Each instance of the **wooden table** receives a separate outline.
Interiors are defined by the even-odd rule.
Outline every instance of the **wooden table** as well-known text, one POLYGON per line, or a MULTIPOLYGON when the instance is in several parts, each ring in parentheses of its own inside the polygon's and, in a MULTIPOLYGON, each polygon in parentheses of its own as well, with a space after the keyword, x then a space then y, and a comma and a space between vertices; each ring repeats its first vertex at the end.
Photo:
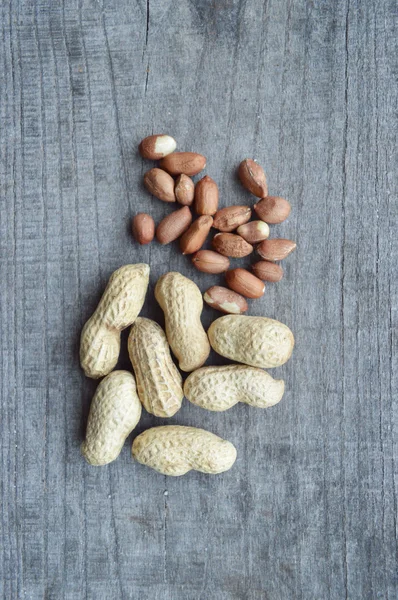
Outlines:
MULTIPOLYGON (((208 1, 135 0, 18 0, 2 3, 0 170, 1 201, 0 220, 2 448, 0 590, 5 600, 192 600, 393 600, 397 598, 397 290, 397 2, 369 0, 222 0, 208 1), (236 166, 245 156, 255 157, 266 169, 271 194, 286 196, 294 206, 290 219, 272 229, 272 235, 297 240, 297 251, 284 262, 285 278, 278 284, 268 284, 264 298, 251 303, 250 314, 274 317, 290 325, 297 339, 292 361, 271 373, 286 380, 286 393, 280 405, 265 411, 241 405, 221 414, 211 413, 184 402, 182 410, 169 422, 204 427, 234 442, 239 458, 231 472, 212 477, 193 472, 182 478, 167 478, 130 460, 130 438, 117 462, 102 468, 89 467, 78 452, 96 382, 85 378, 79 366, 78 351, 80 329, 95 307, 111 272, 124 263, 150 262, 151 284, 143 314, 163 321, 152 291, 158 276, 172 269, 194 278, 203 291, 223 278, 197 273, 175 245, 138 247, 130 235, 130 218, 138 211, 150 211, 158 222, 171 208, 147 194, 141 185, 143 172, 151 166, 136 154, 140 138, 159 131, 173 134, 180 149, 199 151, 208 157, 207 172, 220 184, 222 206, 254 201, 236 181, 236 166)), ((137 431, 165 422, 144 414, 137 431)), ((206 327, 218 315, 207 307, 202 316, 206 327)), ((119 367, 131 368, 124 348, 119 367)))

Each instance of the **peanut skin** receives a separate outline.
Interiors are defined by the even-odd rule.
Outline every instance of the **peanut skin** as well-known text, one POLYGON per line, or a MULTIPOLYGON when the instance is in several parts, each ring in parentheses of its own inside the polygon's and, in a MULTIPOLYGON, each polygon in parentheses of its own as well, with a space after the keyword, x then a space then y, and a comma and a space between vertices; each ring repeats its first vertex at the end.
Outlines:
POLYGON ((258 368, 242 365, 228 365, 226 366, 213 366, 200 368, 189 375, 184 384, 184 394, 191 403, 211 411, 223 411, 229 409, 239 402, 261 408, 267 408, 276 404, 281 400, 284 392, 284 380, 275 380, 266 372, 258 368))
POLYGON ((187 372, 191 371, 203 365, 210 352, 210 345, 205 331, 202 325, 200 318, 203 307, 203 299, 200 291, 194 282, 177 272, 170 272, 160 277, 155 288, 155 297, 165 314, 166 336, 172 350, 179 362, 180 369, 187 372))
POLYGON ((208 335, 212 348, 218 353, 231 360, 251 366, 263 368, 271 368, 283 365, 291 356, 294 344, 293 334, 287 326, 275 320, 263 317, 257 317, 238 315, 228 315, 216 319, 209 328, 208 335))
POLYGON ((146 318, 138 317, 132 327, 128 340, 128 348, 130 359, 132 363, 137 382, 138 395, 143 405, 148 412, 159 417, 171 417, 180 409, 183 398, 182 378, 171 357, 168 343, 164 331, 156 322, 146 318))
POLYGON ((203 429, 175 425, 156 427, 147 430, 135 439, 132 446, 132 454, 135 459, 142 464, 152 468, 163 474, 171 476, 181 476, 192 470, 208 474, 216 474, 224 472, 230 469, 236 460, 236 450, 233 444, 203 429))
POLYGON ((97 308, 82 330, 80 348, 80 362, 86 376, 93 378, 99 378, 110 373, 117 363, 120 351, 120 332, 133 323, 141 310, 144 302, 149 280, 149 264, 136 264, 123 266, 113 273, 97 308))
POLYGON ((98 466, 107 464, 113 461, 118 457, 126 439, 137 424, 141 415, 141 405, 137 393, 134 377, 128 371, 114 371, 102 380, 98 386, 90 407, 86 434, 86 438, 81 447, 81 452, 89 464, 98 466))

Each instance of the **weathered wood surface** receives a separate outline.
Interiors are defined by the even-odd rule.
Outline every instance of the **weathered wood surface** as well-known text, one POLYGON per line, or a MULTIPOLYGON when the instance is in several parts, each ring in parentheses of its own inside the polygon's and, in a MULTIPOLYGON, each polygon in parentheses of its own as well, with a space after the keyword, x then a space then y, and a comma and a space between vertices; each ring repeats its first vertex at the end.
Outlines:
MULTIPOLYGON (((260 1, 80 0, 18 0, 2 3, 0 90, 0 225, 2 445, 0 591, 4 599, 183 600, 338 600, 397 599, 397 561, 397 205, 397 3, 393 0, 260 1), (157 277, 171 268, 193 276, 203 290, 218 278, 198 274, 174 247, 137 247, 130 238, 129 219, 137 210, 149 210, 158 220, 171 209, 145 193, 140 182, 146 165, 135 152, 141 137, 160 131, 173 133, 181 149, 196 150, 208 156, 207 172, 220 183, 223 205, 249 199, 237 182, 233 171, 242 157, 255 156, 267 169, 271 192, 289 197, 294 209, 287 222, 273 229, 274 234, 297 240, 298 250, 285 261, 286 277, 281 283, 268 286, 263 300, 251 303, 251 314, 266 314, 289 324, 297 336, 293 361, 272 373, 285 376, 288 391, 280 405, 264 412, 240 405, 223 414, 212 414, 186 403, 171 422, 204 427, 236 443, 239 457, 233 471, 213 478, 196 473, 178 479, 166 478, 131 461, 129 442, 116 462, 104 468, 89 468, 78 452, 95 383, 84 378, 78 362, 78 333, 98 301, 109 274, 122 263, 148 261, 152 265, 151 288, 144 314, 161 319, 152 291, 157 277)), ((162 421, 145 415, 138 431, 162 421)), ((217 315, 206 308, 206 326, 217 315)), ((120 364, 129 367, 125 351, 120 364)))

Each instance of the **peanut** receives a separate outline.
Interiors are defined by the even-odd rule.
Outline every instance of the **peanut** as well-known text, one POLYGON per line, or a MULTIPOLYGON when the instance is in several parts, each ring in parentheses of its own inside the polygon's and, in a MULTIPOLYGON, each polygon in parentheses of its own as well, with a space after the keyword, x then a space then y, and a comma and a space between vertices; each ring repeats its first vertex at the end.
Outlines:
POLYGON ((240 163, 238 173, 243 186, 247 189, 254 195, 260 198, 267 197, 268 191, 265 173, 260 165, 251 159, 245 159, 240 163))
POLYGON ((95 311, 82 330, 80 348, 80 363, 87 377, 98 378, 108 374, 116 365, 120 351, 120 332, 133 323, 139 314, 144 302, 149 280, 149 264, 136 264, 121 267, 112 274, 104 293, 95 311))
POLYGON ((291 210, 291 206, 289 202, 283 198, 272 196, 267 196, 254 205, 254 209, 259 218, 268 223, 273 224, 278 224, 283 222, 289 215, 291 210))
POLYGON ((230 206, 221 209, 215 214, 214 218, 213 227, 222 232, 232 232, 239 226, 249 221, 251 214, 251 210, 249 206, 230 206))
POLYGON ((244 257, 253 252, 253 246, 247 243, 241 236, 230 233, 217 233, 212 240, 212 245, 215 250, 221 254, 228 257, 239 258, 244 257))
POLYGON ((132 232, 135 239, 142 245, 148 244, 153 240, 155 232, 155 224, 153 218, 149 215, 145 213, 139 213, 133 218, 132 223, 132 232))
POLYGON ((266 372, 258 368, 241 365, 228 365, 226 366, 213 366, 200 368, 189 375, 184 384, 184 394, 191 403, 211 411, 223 411, 228 409, 240 402, 260 408, 267 408, 276 404, 281 400, 284 392, 284 381, 274 379, 266 372))
POLYGON ((290 253, 294 251, 296 247, 296 243, 290 240, 286 239, 267 239, 260 243, 257 247, 257 252, 263 259, 271 261, 277 261, 282 260, 287 257, 290 253))
POLYGON ((175 139, 168 135, 162 134, 157 134, 146 137, 142 140, 139 146, 139 151, 142 157, 151 160, 157 160, 173 152, 176 148, 176 143, 175 139))
POLYGON ((176 272, 170 272, 159 278, 155 288, 155 297, 165 314, 166 336, 172 350, 179 362, 180 369, 187 372, 191 371, 203 365, 209 355, 210 349, 208 338, 200 320, 203 304, 202 296, 199 289, 193 281, 176 272))
POLYGON ((202 215, 195 220, 181 238, 180 243, 180 247, 183 254, 192 254, 199 250, 203 245, 211 228, 214 219, 208 215, 202 215))
POLYGON ((260 279, 265 281, 276 282, 280 281, 283 276, 283 271, 281 267, 275 263, 263 260, 265 261, 260 261, 252 265, 252 269, 255 275, 260 279))
POLYGON ((209 328, 208 335, 212 348, 218 353, 231 360, 255 367, 270 368, 280 366, 286 362, 291 356, 294 344, 293 334, 287 326, 275 320, 263 317, 255 317, 239 315, 228 315, 216 319, 209 328))
POLYGON ((206 175, 195 185, 195 210, 198 215, 213 215, 217 212, 219 195, 218 187, 215 181, 210 177, 206 175))
POLYGON ((81 452, 89 464, 98 466, 107 464, 115 460, 119 455, 126 439, 137 424, 141 415, 141 405, 137 394, 135 380, 131 373, 122 370, 112 372, 101 381, 98 386, 90 407, 85 441, 81 447, 81 452))
POLYGON ((202 272, 216 274, 226 271, 230 267, 230 262, 228 258, 216 252, 209 250, 200 250, 194 254, 192 258, 192 262, 197 269, 202 272))
POLYGON ((182 174, 177 177, 175 184, 175 196, 178 202, 183 205, 191 206, 193 202, 194 198, 194 193, 195 185, 191 178, 184 174, 182 174))
POLYGON ((146 430, 135 439, 132 446, 132 454, 135 459, 142 464, 152 468, 163 474, 171 476, 181 476, 192 470, 208 474, 217 474, 229 470, 236 460, 236 450, 233 444, 205 430, 198 428, 174 425, 157 427, 146 430))
POLYGON ((249 298, 259 298, 264 294, 265 288, 265 284, 259 279, 248 271, 242 268, 236 268, 228 271, 225 275, 228 286, 237 293, 249 298))
POLYGON ((240 314, 244 312, 249 308, 244 297, 233 291, 221 286, 213 286, 204 293, 203 298, 206 303, 213 308, 227 314, 240 314))
POLYGON ((160 167, 172 175, 177 175, 184 174, 190 176, 194 176, 204 169, 206 165, 206 158, 202 155, 191 152, 175 152, 170 154, 161 160, 159 164, 160 167))
POLYGON ((174 179, 165 171, 158 168, 154 168, 144 174, 144 184, 148 191, 157 198, 166 202, 175 202, 176 200, 174 192, 174 179))
POLYGON ((237 234, 244 238, 248 243, 253 244, 260 242, 269 237, 270 230, 268 224, 263 221, 259 220, 260 221, 252 221, 243 225, 239 226, 237 230, 237 234))
POLYGON ((163 245, 165 245, 175 240, 183 234, 189 227, 192 221, 192 215, 188 206, 184 206, 178 210, 174 211, 165 217, 159 224, 156 230, 156 236, 158 241, 163 245))
POLYGON ((155 322, 146 318, 138 317, 131 329, 128 340, 128 351, 137 381, 137 387, 139 399, 148 412, 158 417, 171 417, 180 409, 183 397, 182 378, 170 355, 170 351, 166 336, 161 327, 155 322))

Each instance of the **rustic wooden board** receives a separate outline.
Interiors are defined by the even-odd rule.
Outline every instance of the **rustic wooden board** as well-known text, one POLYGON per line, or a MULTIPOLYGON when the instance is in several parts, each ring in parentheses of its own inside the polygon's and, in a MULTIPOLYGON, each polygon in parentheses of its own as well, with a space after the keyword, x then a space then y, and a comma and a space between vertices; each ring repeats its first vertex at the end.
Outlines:
MULTIPOLYGON (((393 0, 266 0, 194 0, 173 3, 169 0, 18 0, 1 3, 0 127, 1 435, 2 446, 0 592, 4 599, 167 600, 357 600, 397 598, 397 292, 397 3, 393 0), (277 318, 291 326, 298 340, 292 361, 272 374, 285 377, 287 392, 280 405, 264 412, 240 405, 223 414, 212 414, 186 403, 171 422, 205 427, 231 440, 239 450, 234 470, 214 478, 193 472, 182 478, 166 478, 131 461, 129 440, 117 462, 99 469, 87 466, 78 452, 95 383, 84 378, 77 359, 80 329, 93 310, 111 272, 125 262, 151 262, 151 286, 144 314, 162 320, 152 292, 158 275, 174 269, 194 278, 203 290, 218 279, 197 273, 174 246, 140 248, 132 242, 128 224, 135 211, 148 210, 158 220, 171 209, 145 193, 140 182, 147 166, 136 153, 142 136, 165 131, 176 136, 180 149, 196 150, 208 156, 207 172, 220 183, 223 205, 251 201, 236 180, 235 167, 244 156, 255 156, 266 168, 272 193, 287 196, 294 206, 289 221, 273 228, 273 235, 297 239, 298 249, 285 263, 286 278, 277 285, 269 285, 263 299, 252 303, 249 313, 277 318)), ((138 431, 163 421, 144 415, 138 431)), ((207 307, 202 318, 207 326, 217 315, 207 307)), ((125 350, 119 366, 129 367, 125 350)))

